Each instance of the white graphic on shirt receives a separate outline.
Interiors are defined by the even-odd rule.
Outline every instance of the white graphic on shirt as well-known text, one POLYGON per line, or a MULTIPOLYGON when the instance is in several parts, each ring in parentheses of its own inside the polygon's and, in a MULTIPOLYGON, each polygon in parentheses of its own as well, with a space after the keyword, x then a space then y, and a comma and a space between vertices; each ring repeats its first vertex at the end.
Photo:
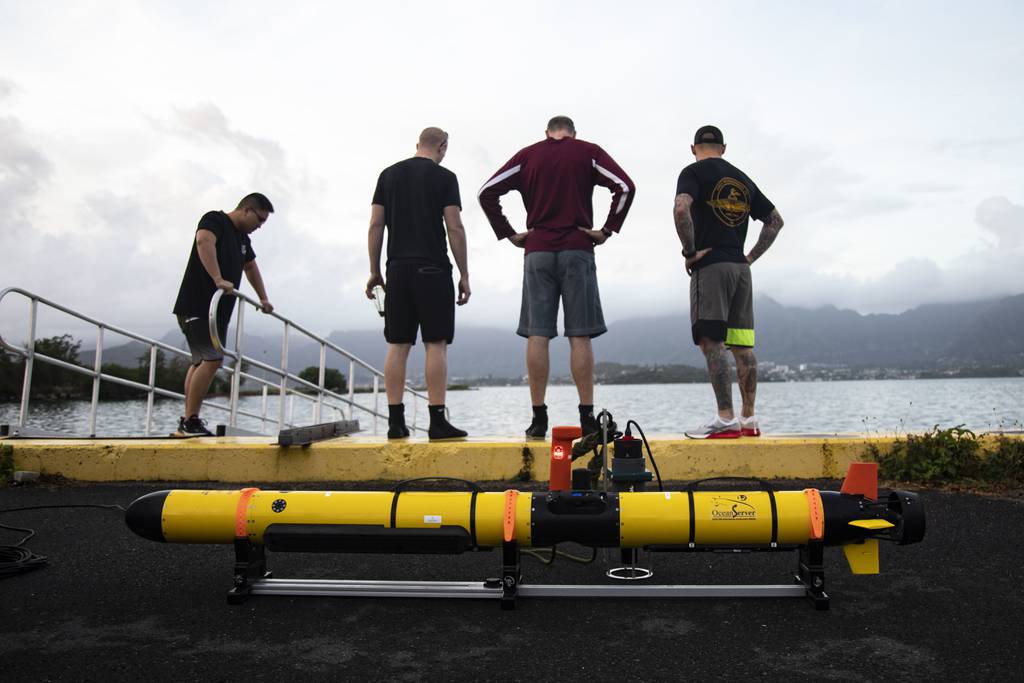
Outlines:
POLYGON ((478 199, 483 192, 483 191, 492 186, 503 181, 508 178, 517 173, 521 170, 521 165, 517 165, 504 172, 495 176, 481 187, 478 193, 478 199))
POLYGON ((627 185, 624 181, 608 170, 597 164, 596 160, 592 160, 593 167, 600 173, 610 179, 621 187, 623 192, 615 212, 617 214, 621 213, 625 205, 629 193, 629 189, 627 185))

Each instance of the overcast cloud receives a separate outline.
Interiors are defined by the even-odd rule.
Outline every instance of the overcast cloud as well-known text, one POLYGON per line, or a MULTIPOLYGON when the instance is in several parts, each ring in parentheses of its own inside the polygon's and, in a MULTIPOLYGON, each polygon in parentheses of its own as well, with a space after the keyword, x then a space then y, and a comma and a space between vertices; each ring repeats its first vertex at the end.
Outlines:
MULTIPOLYGON (((362 292, 367 276, 366 229, 374 184, 380 169, 412 154, 419 129, 434 124, 452 132, 446 165, 460 177, 474 297, 459 313, 459 324, 513 327, 518 314, 522 253, 494 237, 475 200, 478 187, 516 150, 541 138, 546 119, 561 112, 575 118, 580 137, 601 144, 635 180, 639 191, 622 233, 597 251, 602 295, 608 319, 686 310, 686 286, 670 212, 677 174, 690 158, 689 142, 697 126, 713 122, 725 130, 729 159, 748 172, 787 220, 776 244, 755 267, 756 290, 789 305, 850 307, 862 312, 894 312, 925 303, 1018 294, 1024 290, 1024 203, 1021 8, 1017 3, 636 2, 626 6, 604 2, 516 3, 514 7, 465 2, 343 4, 322 2, 0 2, 0 286, 19 286, 118 325, 158 336, 174 326, 170 312, 199 216, 209 209, 229 209, 250 190, 268 193, 278 210, 253 240, 271 298, 280 312, 321 333, 381 324, 362 292)), ((7 334, 24 309, 0 304, 0 327, 7 334)), ((517 194, 503 201, 514 225, 521 228, 524 214, 517 194)), ((598 221, 608 210, 608 195, 599 189, 594 201, 598 221)))

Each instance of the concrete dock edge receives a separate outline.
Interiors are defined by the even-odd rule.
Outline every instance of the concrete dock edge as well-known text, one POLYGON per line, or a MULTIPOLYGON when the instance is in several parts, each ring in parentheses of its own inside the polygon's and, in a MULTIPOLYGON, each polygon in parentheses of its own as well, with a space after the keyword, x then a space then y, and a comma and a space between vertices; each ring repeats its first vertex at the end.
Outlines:
MULTIPOLYGON (((546 480, 549 472, 549 442, 495 439, 432 443, 420 438, 390 442, 381 437, 340 437, 305 447, 282 448, 264 437, 217 437, 186 439, 130 439, 118 440, 6 439, 1 441, 12 448, 14 468, 89 482, 148 481, 286 482, 395 480, 440 475, 480 481, 546 480)), ((670 436, 652 438, 650 444, 663 480, 685 480, 729 475, 771 478, 817 478, 842 476, 851 462, 867 460, 869 444, 887 452, 896 436, 766 437, 729 440, 696 441, 670 436)))

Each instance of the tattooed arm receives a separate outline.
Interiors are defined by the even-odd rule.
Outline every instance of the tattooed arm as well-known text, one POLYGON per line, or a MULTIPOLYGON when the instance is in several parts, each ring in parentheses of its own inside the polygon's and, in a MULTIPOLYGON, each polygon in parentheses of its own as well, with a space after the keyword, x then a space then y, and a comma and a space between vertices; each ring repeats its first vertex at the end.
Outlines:
POLYGON ((691 206, 694 198, 686 193, 680 193, 675 197, 674 217, 677 234, 680 240, 683 255, 690 254, 690 256, 685 258, 685 267, 687 274, 692 275, 694 264, 702 258, 711 248, 696 251, 695 238, 695 229, 691 213, 691 206))
POLYGON ((691 214, 691 206, 693 201, 693 197, 686 193, 682 193, 675 196, 674 215, 675 227, 683 249, 683 252, 688 254, 695 252, 695 233, 694 226, 691 214))
POLYGON ((764 219, 762 228, 757 242, 747 256, 748 263, 752 264, 765 253, 775 240, 784 223, 782 218, 777 209, 773 209, 771 213, 764 219))

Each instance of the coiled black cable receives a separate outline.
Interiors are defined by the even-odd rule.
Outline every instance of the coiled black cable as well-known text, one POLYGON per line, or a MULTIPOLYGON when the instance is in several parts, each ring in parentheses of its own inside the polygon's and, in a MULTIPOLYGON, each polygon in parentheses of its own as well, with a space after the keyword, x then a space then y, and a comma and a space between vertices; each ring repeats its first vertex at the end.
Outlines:
MULTIPOLYGON (((6 578, 40 568, 46 564, 47 557, 36 555, 27 548, 22 546, 37 533, 32 529, 0 524, 0 528, 12 531, 23 532, 27 534, 14 545, 10 546, 0 546, 0 578, 6 578)), ((124 508, 118 505, 78 504, 68 504, 66 505, 46 505, 4 509, 0 510, 0 514, 30 510, 72 508, 89 508, 114 509, 124 512, 124 508)))
POLYGON ((631 425, 635 426, 641 437, 656 475, 658 481, 659 491, 663 491, 662 479, 652 452, 645 435, 638 423, 633 420, 629 420, 626 425, 627 432, 631 425))

